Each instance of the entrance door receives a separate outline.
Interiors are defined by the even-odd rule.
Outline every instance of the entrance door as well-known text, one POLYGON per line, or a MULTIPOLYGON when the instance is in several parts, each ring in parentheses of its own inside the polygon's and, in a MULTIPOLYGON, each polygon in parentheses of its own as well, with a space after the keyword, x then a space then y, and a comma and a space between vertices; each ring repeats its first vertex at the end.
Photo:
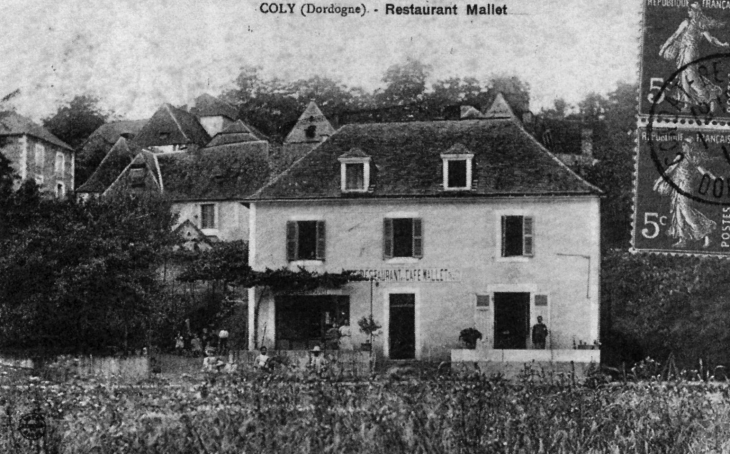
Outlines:
POLYGON ((529 311, 530 293, 494 293, 494 349, 526 349, 529 330, 529 311))
POLYGON ((389 341, 389 351, 391 359, 411 359, 415 358, 415 294, 389 294, 390 300, 389 341))

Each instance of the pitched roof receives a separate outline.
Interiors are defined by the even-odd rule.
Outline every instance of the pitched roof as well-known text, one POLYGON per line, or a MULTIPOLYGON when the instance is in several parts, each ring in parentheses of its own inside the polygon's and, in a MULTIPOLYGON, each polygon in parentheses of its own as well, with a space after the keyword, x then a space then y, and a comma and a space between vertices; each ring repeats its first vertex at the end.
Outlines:
POLYGON ((284 142, 285 143, 314 142, 320 142, 335 133, 335 130, 315 103, 311 101, 296 123, 284 142))
POLYGON ((542 146, 513 119, 498 120, 476 120, 367 124, 352 124, 344 126, 326 141, 316 147, 251 197, 252 200, 329 198, 358 197, 341 193, 339 156, 353 148, 360 148, 372 158, 373 172, 372 190, 364 197, 476 197, 530 195, 578 195, 599 194, 600 190, 579 177, 542 146), (442 159, 440 155, 459 143, 473 153, 474 179, 471 190, 461 192, 443 191, 442 159))
POLYGON ((102 139, 111 145, 114 145, 121 136, 127 136, 127 140, 137 135, 142 128, 149 120, 124 120, 107 123, 96 129, 87 139, 84 145, 94 138, 100 138, 102 139))
POLYGON ((268 143, 260 141, 226 145, 202 149, 196 152, 163 153, 156 156, 162 178, 163 191, 172 201, 205 200, 226 200, 246 198, 263 186, 269 176, 268 151, 268 143))
POLYGON ((512 108, 510 106, 502 94, 498 92, 492 104, 484 114, 484 118, 516 118, 512 108))
POLYGON ((62 141, 45 128, 37 124, 30 119, 14 112, 10 111, 0 112, 0 136, 19 135, 29 135, 40 139, 68 150, 73 150, 71 146, 62 141))
POLYGON ((230 125, 222 131, 215 135, 207 147, 212 147, 222 145, 235 143, 257 141, 262 139, 256 136, 251 129, 240 120, 230 125))
POLYGON ((75 191, 79 193, 100 193, 105 191, 116 179, 119 175, 134 159, 135 153, 128 145, 127 140, 123 137, 119 137, 117 141, 107 154, 94 172, 83 185, 75 191))
POLYGON ((206 93, 197 97, 194 101, 194 105, 190 110, 191 113, 199 118, 207 116, 222 116, 234 121, 238 116, 238 112, 236 108, 229 104, 215 97, 206 93))
POLYGON ((143 127, 134 139, 134 145, 140 148, 180 144, 194 144, 202 147, 210 141, 210 137, 195 116, 181 109, 178 109, 165 102, 143 127))

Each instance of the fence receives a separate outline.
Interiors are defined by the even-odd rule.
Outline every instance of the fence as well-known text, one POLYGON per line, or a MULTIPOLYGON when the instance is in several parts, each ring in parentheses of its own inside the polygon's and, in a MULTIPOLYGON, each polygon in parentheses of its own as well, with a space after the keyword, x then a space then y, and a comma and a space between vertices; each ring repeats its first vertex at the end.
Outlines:
POLYGON ((118 379, 124 381, 136 381, 148 378, 150 370, 148 358, 144 356, 124 357, 126 358, 82 356, 78 357, 62 356, 41 364, 30 359, 23 359, 0 357, 0 366, 18 371, 33 372, 37 373, 44 379, 56 381, 64 381, 75 376, 86 378, 91 378, 118 379))
MULTIPOLYGON (((345 376, 367 376, 369 372, 369 353, 356 351, 327 351, 323 353, 328 362, 330 369, 345 376)), ((188 374, 192 375, 201 371, 203 363, 203 357, 195 357, 166 354, 160 354, 151 359, 153 371, 158 371, 164 374, 171 374, 175 375, 188 374)), ((309 361, 310 353, 305 350, 270 350, 268 354, 271 358, 277 358, 294 370, 305 370, 309 361)), ((226 362, 236 364, 238 369, 244 371, 254 369, 254 362, 259 353, 245 350, 230 351, 229 356, 220 358, 226 362)))

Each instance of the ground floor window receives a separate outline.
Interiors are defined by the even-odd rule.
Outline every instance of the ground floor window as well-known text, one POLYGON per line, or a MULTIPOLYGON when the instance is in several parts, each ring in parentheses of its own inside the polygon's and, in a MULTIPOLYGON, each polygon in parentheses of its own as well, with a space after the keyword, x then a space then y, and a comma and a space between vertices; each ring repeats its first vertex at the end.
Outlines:
POLYGON ((276 349, 289 350, 301 350, 310 349, 317 345, 330 348, 334 346, 328 342, 328 332, 336 326, 349 325, 350 321, 350 298, 346 295, 282 295, 275 298, 276 325, 275 330, 276 349))

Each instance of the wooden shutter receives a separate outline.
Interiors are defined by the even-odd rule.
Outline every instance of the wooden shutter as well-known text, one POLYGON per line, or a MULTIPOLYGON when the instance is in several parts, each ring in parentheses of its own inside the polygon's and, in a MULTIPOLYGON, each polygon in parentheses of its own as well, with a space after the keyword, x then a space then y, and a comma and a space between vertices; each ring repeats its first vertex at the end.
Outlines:
POLYGON ((527 216, 523 218, 523 256, 533 256, 534 244, 534 235, 533 218, 527 216))
POLYGON ((502 216, 501 219, 501 255, 502 257, 506 257, 506 216, 502 216))
POLYGON ((298 242, 298 226, 297 222, 292 221, 288 221, 286 227, 286 242, 287 260, 292 261, 297 260, 298 242))
POLYGON ((316 244, 316 260, 325 260, 326 235, 325 232, 325 221, 317 221, 316 228, 317 241, 316 244))
POLYGON ((413 236, 412 235, 413 243, 413 258, 423 258, 423 232, 422 219, 415 218, 412 220, 413 236))
POLYGON ((384 259, 389 259, 393 257, 393 220, 388 218, 384 218, 383 243, 383 253, 384 259))

